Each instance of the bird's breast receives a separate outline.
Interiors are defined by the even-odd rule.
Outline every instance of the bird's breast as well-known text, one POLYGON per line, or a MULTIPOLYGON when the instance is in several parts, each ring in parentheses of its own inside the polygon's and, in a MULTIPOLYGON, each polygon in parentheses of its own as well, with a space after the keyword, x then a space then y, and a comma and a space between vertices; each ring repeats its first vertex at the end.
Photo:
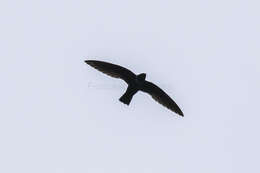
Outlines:
POLYGON ((134 83, 135 86, 137 86, 135 87, 139 89, 142 88, 142 87, 144 83, 144 81, 140 81, 136 79, 134 83))

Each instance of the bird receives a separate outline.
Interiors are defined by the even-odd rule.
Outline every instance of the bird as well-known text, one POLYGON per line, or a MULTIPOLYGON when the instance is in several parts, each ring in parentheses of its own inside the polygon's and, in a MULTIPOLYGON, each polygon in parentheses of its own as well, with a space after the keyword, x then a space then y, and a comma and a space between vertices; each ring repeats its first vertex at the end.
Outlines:
POLYGON ((182 111, 179 107, 163 90, 153 83, 146 80, 146 73, 141 73, 137 75, 128 69, 124 67, 114 64, 107 62, 95 60, 85 60, 85 63, 96 69, 101 72, 105 73, 106 75, 124 80, 127 84, 128 85, 126 90, 124 94, 119 98, 119 101, 127 105, 129 105, 134 95, 139 91, 141 91, 147 93, 156 101, 170 110, 181 116, 185 116, 184 115, 182 111))

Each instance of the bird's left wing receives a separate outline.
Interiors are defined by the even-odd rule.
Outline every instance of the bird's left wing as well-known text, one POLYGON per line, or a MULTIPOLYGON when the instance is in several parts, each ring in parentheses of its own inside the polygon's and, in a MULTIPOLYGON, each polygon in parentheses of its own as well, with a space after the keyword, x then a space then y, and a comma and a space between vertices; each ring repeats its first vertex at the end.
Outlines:
POLYGON ((181 110, 178 106, 164 91, 154 84, 150 82, 146 81, 145 81, 142 89, 141 90, 151 95, 154 100, 155 100, 172 111, 180 115, 180 116, 184 116, 183 112, 181 110))
POLYGON ((134 73, 127 69, 118 65, 112 64, 107 62, 92 60, 86 60, 85 62, 89 65, 102 72, 112 77, 123 79, 126 83, 128 83, 132 81, 130 80, 134 80, 136 76, 134 73))

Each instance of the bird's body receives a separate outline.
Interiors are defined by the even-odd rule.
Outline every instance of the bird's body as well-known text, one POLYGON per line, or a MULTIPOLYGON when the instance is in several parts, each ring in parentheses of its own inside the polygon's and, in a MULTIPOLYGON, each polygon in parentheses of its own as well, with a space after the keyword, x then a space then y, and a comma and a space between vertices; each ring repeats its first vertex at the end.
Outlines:
POLYGON ((107 62, 92 60, 86 60, 85 62, 91 66, 104 73, 110 76, 117 78, 123 79, 128 85, 126 92, 118 99, 123 103, 129 105, 133 97, 138 91, 142 91, 147 93, 151 95, 152 97, 153 98, 161 104, 165 106, 169 109, 182 116, 184 116, 183 113, 176 103, 162 90, 159 87, 152 83, 145 80, 146 76, 145 72, 138 75, 135 75, 134 73, 127 69, 123 67, 113 64, 107 62))
POLYGON ((144 73, 141 74, 136 76, 136 78, 130 82, 129 81, 128 87, 125 93, 119 100, 124 103, 128 105, 129 105, 134 94, 135 94, 140 90, 143 88, 145 80, 146 74, 144 73))

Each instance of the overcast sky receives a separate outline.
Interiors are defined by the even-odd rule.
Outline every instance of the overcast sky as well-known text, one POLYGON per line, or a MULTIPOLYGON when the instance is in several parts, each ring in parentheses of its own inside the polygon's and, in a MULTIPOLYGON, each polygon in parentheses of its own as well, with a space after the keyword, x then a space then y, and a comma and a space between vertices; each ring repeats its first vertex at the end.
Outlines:
POLYGON ((165 1, 142 0, 120 1, 111 0, 37 1, 24 0, 10 1, 5 0, 0 2, 0 58, 1 95, 0 102, 0 172, 7 173, 172 173, 246 173, 259 173, 260 147, 259 133, 260 129, 259 93, 260 83, 260 21, 259 0, 217 0, 213 1, 199 0, 165 1), (137 74, 144 72, 148 75, 146 79, 155 83, 167 92, 183 110, 185 117, 181 117, 155 102, 150 96, 144 93, 136 93, 129 107, 118 101, 128 86, 122 81, 102 74, 84 63, 86 59, 102 60, 121 65, 130 69, 137 74))

